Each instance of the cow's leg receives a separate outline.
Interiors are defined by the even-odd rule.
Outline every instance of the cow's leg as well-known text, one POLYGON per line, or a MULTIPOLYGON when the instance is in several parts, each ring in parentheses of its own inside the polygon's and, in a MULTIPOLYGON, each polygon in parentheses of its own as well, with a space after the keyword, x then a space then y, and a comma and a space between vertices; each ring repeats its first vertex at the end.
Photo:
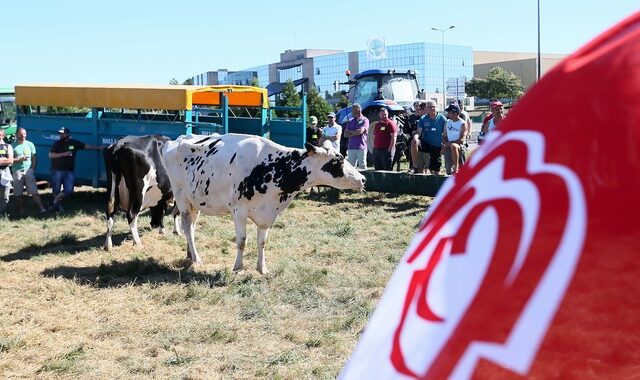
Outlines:
POLYGON ((173 218, 174 232, 175 235, 181 236, 181 232, 180 227, 178 220, 180 214, 177 206, 174 205, 173 209, 171 214, 173 218))
POLYGON ((116 196, 117 190, 115 183, 116 179, 112 172, 108 170, 108 176, 110 180, 111 184, 108 190, 108 197, 106 213, 106 219, 107 227, 106 240, 104 246, 104 250, 109 250, 113 247, 112 238, 112 231, 114 223, 114 218, 117 208, 116 202, 117 202, 116 196))
POLYGON ((201 264, 202 263, 196 249, 194 240, 195 230, 195 226, 198 217, 199 211, 192 208, 188 208, 183 212, 181 214, 182 228, 185 234, 185 237, 187 241, 187 257, 193 262, 197 264, 201 264))
POLYGON ((236 237, 237 255, 233 270, 235 271, 239 271, 243 269, 243 255, 246 244, 246 231, 247 217, 246 215, 242 215, 236 212, 233 216, 236 232, 236 237))
POLYGON ((138 231, 137 223, 138 219, 138 215, 137 213, 133 215, 128 217, 130 230, 133 237, 134 245, 135 246, 141 247, 143 245, 142 244, 138 231))
POLYGON ((113 245, 112 240, 112 231, 114 223, 114 214, 108 213, 107 214, 107 227, 106 240, 104 245, 104 249, 108 251, 109 250, 111 249, 113 245))
POLYGON ((259 273, 264 274, 269 273, 266 266, 265 249, 268 237, 269 228, 263 228, 257 227, 257 246, 258 252, 257 269, 259 273))

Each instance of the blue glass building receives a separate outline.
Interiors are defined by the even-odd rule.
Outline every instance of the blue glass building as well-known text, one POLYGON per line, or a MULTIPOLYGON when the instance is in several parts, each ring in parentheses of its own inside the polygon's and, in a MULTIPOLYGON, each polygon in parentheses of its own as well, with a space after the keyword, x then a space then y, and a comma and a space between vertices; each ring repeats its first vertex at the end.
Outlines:
POLYGON ((399 72, 415 70, 418 78, 419 88, 424 90, 429 94, 442 92, 443 80, 459 79, 460 83, 473 78, 473 52, 470 46, 447 45, 425 42, 386 46, 384 54, 374 55, 365 50, 350 52, 335 50, 306 49, 285 51, 280 57, 280 62, 262 65, 234 72, 225 71, 225 75, 218 75, 216 83, 203 82, 214 76, 205 73, 194 77, 194 84, 250 84, 252 77, 257 77, 261 87, 266 87, 272 95, 279 93, 287 80, 291 80, 303 91, 308 92, 311 86, 315 87, 323 97, 330 97, 336 92, 335 81, 346 82, 345 70, 350 70, 353 74, 371 69, 393 69, 399 72))

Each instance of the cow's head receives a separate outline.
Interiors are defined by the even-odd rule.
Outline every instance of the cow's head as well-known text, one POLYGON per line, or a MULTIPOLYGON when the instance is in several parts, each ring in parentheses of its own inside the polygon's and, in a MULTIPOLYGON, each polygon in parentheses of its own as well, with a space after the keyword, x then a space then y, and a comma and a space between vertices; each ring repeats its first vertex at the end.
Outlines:
POLYGON ((313 185, 325 185, 334 187, 340 189, 351 189, 364 190, 365 177, 361 174, 348 162, 344 158, 341 154, 332 148, 331 144, 328 141, 321 147, 314 146, 308 143, 305 144, 308 160, 308 168, 314 175, 313 185))

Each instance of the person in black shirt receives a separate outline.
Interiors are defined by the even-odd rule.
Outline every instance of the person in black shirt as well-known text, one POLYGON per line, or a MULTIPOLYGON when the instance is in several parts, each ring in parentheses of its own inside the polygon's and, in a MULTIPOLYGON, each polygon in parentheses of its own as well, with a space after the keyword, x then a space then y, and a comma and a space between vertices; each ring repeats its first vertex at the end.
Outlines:
POLYGON ((309 119, 309 125, 306 130, 306 142, 307 142, 315 146, 319 146, 322 136, 322 129, 318 127, 318 120, 316 116, 311 116, 309 119))
POLYGON ((58 211, 63 211, 61 202, 64 197, 69 195, 73 192, 74 180, 75 157, 78 151, 83 149, 98 150, 103 149, 101 147, 90 145, 71 138, 69 129, 65 127, 59 130, 59 140, 54 143, 51 148, 49 154, 51 161, 51 184, 54 198, 49 210, 58 211))

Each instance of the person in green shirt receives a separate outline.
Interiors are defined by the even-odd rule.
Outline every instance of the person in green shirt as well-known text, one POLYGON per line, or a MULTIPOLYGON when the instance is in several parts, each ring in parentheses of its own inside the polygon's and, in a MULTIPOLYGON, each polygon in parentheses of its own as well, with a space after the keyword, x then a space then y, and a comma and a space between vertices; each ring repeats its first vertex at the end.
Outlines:
POLYGON ((13 166, 12 164, 14 194, 20 214, 24 213, 24 205, 23 190, 26 185, 27 192, 32 195, 34 201, 42 214, 46 211, 39 196, 35 176, 35 169, 37 164, 36 151, 35 145, 26 139, 27 133, 24 128, 19 128, 16 133, 16 140, 13 145, 14 157, 13 166))

